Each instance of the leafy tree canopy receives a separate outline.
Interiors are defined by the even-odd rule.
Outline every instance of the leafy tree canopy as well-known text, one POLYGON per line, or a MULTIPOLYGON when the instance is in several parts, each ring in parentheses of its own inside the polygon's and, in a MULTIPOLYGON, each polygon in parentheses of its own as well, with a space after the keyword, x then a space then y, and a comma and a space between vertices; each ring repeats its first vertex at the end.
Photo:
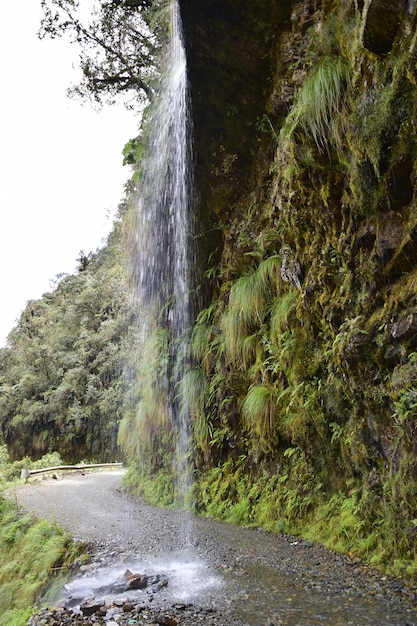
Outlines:
POLYGON ((70 95, 92 100, 99 104, 114 102, 118 96, 124 96, 125 102, 138 101, 147 102, 152 98, 154 81, 157 74, 157 54, 165 34, 163 17, 166 4, 165 0, 90 0, 88 12, 85 2, 81 3, 74 0, 41 0, 43 16, 39 33, 39 38, 69 36, 72 42, 78 44, 80 65, 82 72, 82 78, 80 84, 71 86, 69 90, 70 95))

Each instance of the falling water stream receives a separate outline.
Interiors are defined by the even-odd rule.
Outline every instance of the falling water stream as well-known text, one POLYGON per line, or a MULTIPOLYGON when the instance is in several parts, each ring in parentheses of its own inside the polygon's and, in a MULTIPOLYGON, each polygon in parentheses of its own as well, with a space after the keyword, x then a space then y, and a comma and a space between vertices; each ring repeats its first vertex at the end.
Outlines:
POLYGON ((138 210, 137 241, 135 265, 135 278, 137 287, 139 311, 155 306, 160 323, 168 325, 176 340, 191 325, 191 309, 189 293, 192 264, 190 200, 192 193, 192 177, 190 147, 190 131, 186 63, 179 12, 177 2, 171 2, 171 36, 166 55, 166 60, 157 101, 151 112, 147 157, 143 165, 143 180, 141 185, 138 210))
POLYGON ((170 40, 165 54, 159 92, 150 113, 147 155, 143 163, 143 175, 139 193, 133 267, 138 329, 142 343, 142 388, 147 385, 149 398, 138 407, 149 421, 166 420, 170 423, 174 433, 176 450, 174 471, 178 499, 183 500, 189 487, 189 470, 187 461, 189 417, 186 398, 179 393, 180 384, 189 355, 189 337, 194 313, 192 295, 195 269, 192 204, 193 200, 193 171, 191 153, 191 124, 189 110, 186 60, 178 2, 170 0, 170 40), (156 335, 163 346, 159 356, 152 349, 156 335))

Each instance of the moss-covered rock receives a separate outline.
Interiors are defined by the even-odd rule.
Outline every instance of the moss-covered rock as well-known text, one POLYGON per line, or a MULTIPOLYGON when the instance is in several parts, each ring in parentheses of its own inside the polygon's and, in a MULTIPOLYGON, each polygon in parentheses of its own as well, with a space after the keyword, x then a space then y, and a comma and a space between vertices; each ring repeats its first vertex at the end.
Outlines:
MULTIPOLYGON (((414 471, 414 366, 416 301, 414 283, 417 268, 414 241, 416 220, 414 166, 417 153, 415 138, 415 80, 413 76, 415 40, 409 16, 397 3, 334 1, 286 5, 287 17, 264 43, 271 61, 269 74, 261 59, 256 84, 275 74, 255 95, 237 69, 252 77, 256 63, 238 44, 233 59, 228 59, 235 38, 253 42, 242 27, 251 13, 250 1, 234 11, 231 3, 208 18, 214 33, 201 44, 188 32, 196 120, 197 152, 204 162, 202 177, 216 192, 202 194, 209 207, 223 218, 223 250, 215 279, 215 298, 210 308, 201 313, 195 329, 196 341, 204 335, 205 353, 200 342, 194 354, 205 378, 196 410, 197 507, 228 520, 238 508, 247 523, 260 523, 313 535, 337 548, 370 555, 376 563, 400 569, 402 563, 412 574, 414 549, 413 526, 417 511, 414 471), (230 188, 216 184, 218 148, 237 158, 222 170, 230 188), (249 103, 239 114, 240 127, 230 125, 226 101, 249 103), (244 150, 247 187, 232 173, 244 150), (207 100, 199 92, 198 67, 204 68, 207 100), (263 122, 249 127, 246 122, 264 110, 263 122), (230 24, 230 31, 219 46, 218 34, 230 24), (227 76, 228 92, 223 89, 221 76, 227 76)), ((282 2, 270 4, 270 21, 282 2)), ((263 49, 258 42, 251 50, 257 55, 263 49)))

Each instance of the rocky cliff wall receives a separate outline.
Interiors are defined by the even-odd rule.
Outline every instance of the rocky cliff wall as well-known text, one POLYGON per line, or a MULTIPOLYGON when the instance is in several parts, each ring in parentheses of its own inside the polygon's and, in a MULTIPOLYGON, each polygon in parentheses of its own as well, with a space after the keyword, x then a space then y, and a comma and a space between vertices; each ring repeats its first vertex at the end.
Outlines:
POLYGON ((206 266, 212 297, 200 315, 193 334, 194 434, 198 481, 196 496, 199 510, 234 521, 264 524, 276 530, 291 530, 328 542, 334 547, 370 557, 380 565, 414 570, 416 512, 417 316, 416 281, 417 254, 416 167, 416 61, 415 2, 376 0, 312 0, 300 3, 208 2, 198 4, 182 0, 193 99, 198 181, 202 213, 220 236, 207 240, 209 252, 219 251, 206 266))

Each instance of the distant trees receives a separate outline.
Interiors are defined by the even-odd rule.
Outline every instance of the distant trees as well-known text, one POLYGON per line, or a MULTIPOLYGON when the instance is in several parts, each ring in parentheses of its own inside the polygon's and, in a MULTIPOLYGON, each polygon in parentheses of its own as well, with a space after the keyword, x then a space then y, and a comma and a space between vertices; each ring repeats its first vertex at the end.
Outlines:
POLYGON ((157 52, 164 37, 164 7, 167 3, 163 0, 111 0, 105 1, 93 0, 89 3, 90 13, 86 13, 85 2, 81 3, 74 0, 41 0, 41 5, 44 13, 39 34, 40 38, 49 37, 54 38, 67 35, 78 44, 80 66, 82 70, 83 77, 80 84, 70 87, 70 94, 92 99, 98 103, 113 102, 119 96, 133 96, 135 100, 147 101, 152 98, 154 80, 157 73, 157 52))
POLYGON ((122 408, 124 393, 123 360, 128 316, 127 291, 119 258, 120 252, 117 246, 108 245, 94 255, 88 255, 89 262, 79 273, 63 277, 53 292, 46 294, 39 300, 28 302, 16 328, 9 334, 9 347, 0 351, 0 433, 13 459, 27 455, 35 459, 48 452, 57 451, 67 462, 88 459, 107 461, 118 458, 117 434, 122 408))

